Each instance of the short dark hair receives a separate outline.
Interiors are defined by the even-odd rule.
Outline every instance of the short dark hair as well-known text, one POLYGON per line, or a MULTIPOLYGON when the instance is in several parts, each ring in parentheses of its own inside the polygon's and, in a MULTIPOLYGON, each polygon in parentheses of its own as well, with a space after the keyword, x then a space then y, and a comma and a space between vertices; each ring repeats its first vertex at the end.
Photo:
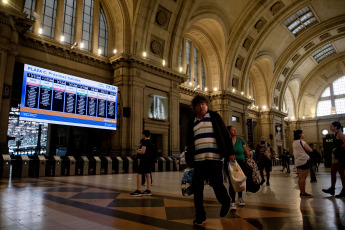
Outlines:
POLYGON ((343 128, 341 125, 341 123, 337 121, 333 121, 335 122, 332 122, 332 125, 338 129, 336 130, 342 130, 343 128))
POLYGON ((208 107, 209 100, 208 102, 208 99, 205 97, 200 95, 196 95, 193 99, 192 102, 192 106, 194 110, 196 106, 201 103, 206 103, 208 107))
POLYGON ((145 130, 141 133, 146 137, 149 137, 150 135, 150 131, 149 130, 145 130))
POLYGON ((300 140, 300 135, 304 132, 301 130, 295 130, 294 133, 294 140, 300 140))

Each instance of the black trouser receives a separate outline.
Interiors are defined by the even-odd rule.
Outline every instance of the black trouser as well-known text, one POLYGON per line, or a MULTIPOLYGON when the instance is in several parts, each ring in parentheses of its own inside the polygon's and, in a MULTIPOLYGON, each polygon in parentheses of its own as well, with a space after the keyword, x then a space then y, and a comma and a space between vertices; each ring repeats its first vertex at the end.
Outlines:
POLYGON ((225 205, 229 205, 230 201, 230 197, 229 196, 226 188, 223 183, 223 161, 204 160, 206 161, 200 161, 194 162, 194 173, 193 182, 192 187, 193 185, 194 199, 194 204, 196 211, 195 218, 201 218, 206 217, 206 213, 204 209, 203 203, 203 199, 204 181, 209 178, 210 185, 213 189, 217 199, 220 204, 225 205))

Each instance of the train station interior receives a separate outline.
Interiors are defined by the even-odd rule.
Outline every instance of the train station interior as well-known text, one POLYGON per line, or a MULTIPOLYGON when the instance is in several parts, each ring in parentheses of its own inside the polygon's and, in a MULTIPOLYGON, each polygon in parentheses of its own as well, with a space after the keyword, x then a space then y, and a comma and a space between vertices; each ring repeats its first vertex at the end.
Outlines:
MULTIPOLYGON (((89 0, 0 0, 0 144, 0 229, 232 229, 345 229, 345 199, 327 195, 321 190, 330 187, 330 172, 334 133, 329 127, 335 120, 345 125, 345 0, 89 0), (276 153, 270 186, 263 184, 257 193, 244 193, 245 205, 223 218, 219 217, 220 206, 210 186, 205 185, 204 196, 208 222, 201 227, 193 226, 194 212, 193 197, 181 195, 181 180, 183 172, 179 164, 179 157, 187 143, 187 123, 195 115, 190 102, 197 94, 209 99, 209 109, 218 113, 226 125, 235 127, 238 136, 245 140, 248 150, 255 149, 263 135, 276 153), (280 159, 283 149, 289 148, 292 157, 293 130, 303 129, 306 141, 324 156, 317 175, 317 183, 307 182, 306 189, 314 198, 300 199, 297 172, 291 160, 291 173, 282 173, 280 159), (130 197, 136 186, 137 161, 135 154, 140 145, 143 130, 149 130, 160 157, 153 166, 152 197, 130 197)), ((343 188, 338 177, 336 193, 343 188)))

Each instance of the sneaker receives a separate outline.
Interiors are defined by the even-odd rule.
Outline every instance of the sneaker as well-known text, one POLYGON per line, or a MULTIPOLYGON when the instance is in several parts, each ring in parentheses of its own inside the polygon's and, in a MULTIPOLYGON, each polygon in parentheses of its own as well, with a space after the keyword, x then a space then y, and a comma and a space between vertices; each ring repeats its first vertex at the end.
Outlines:
POLYGON ((303 198, 313 198, 313 196, 311 194, 305 193, 304 194, 300 193, 300 197, 303 198))
POLYGON ((241 206, 245 206, 245 203, 242 197, 240 198, 238 198, 239 204, 241 206))
POLYGON ((197 218, 193 220, 193 225, 199 225, 199 226, 204 224, 205 222, 206 224, 206 217, 202 217, 204 218, 197 218))
POLYGON ((141 194, 144 196, 151 196, 151 191, 147 189, 141 194))
POLYGON ((260 184, 261 185, 263 185, 266 180, 264 179, 263 178, 260 184))
POLYGON ((230 210, 232 211, 236 211, 236 207, 237 208, 235 203, 230 203, 230 210))
POLYGON ((220 217, 224 217, 228 214, 230 206, 228 202, 226 205, 222 205, 220 212, 220 217))
POLYGON ((142 193, 138 190, 136 190, 136 191, 130 194, 130 196, 139 197, 143 196, 142 195, 142 193))
POLYGON ((270 186, 270 184, 268 180, 266 183, 267 186, 270 186))
POLYGON ((339 194, 334 197, 338 198, 341 198, 345 197, 345 191, 343 188, 339 194))
POLYGON ((328 193, 332 195, 333 197, 335 193, 335 188, 329 187, 331 188, 326 189, 322 189, 322 190, 324 193, 328 193))

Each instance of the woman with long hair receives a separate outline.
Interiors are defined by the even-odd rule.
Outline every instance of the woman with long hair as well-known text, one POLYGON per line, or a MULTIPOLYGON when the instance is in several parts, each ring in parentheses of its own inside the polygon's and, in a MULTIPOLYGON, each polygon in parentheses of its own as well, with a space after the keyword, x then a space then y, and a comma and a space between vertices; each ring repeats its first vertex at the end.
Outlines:
POLYGON ((303 198, 310 198, 313 196, 312 195, 305 192, 305 189, 306 179, 309 173, 310 169, 310 164, 309 160, 310 158, 307 152, 312 152, 311 148, 304 140, 305 135, 304 134, 302 130, 298 130, 294 131, 293 152, 295 160, 295 165, 298 171, 298 177, 299 175, 298 183, 300 190, 300 197, 303 198))
POLYGON ((345 176, 344 172, 345 166, 345 136, 342 131, 344 129, 338 121, 332 123, 330 127, 331 131, 335 133, 335 137, 333 142, 335 146, 334 147, 332 154, 331 178, 331 187, 327 189, 322 189, 323 192, 331 194, 332 196, 335 194, 336 176, 337 171, 340 175, 341 180, 343 188, 339 194, 334 197, 339 198, 345 197, 345 176))
MULTIPOLYGON (((243 171, 246 167, 246 163, 245 159, 250 157, 246 147, 246 143, 243 139, 236 136, 236 131, 235 127, 231 126, 228 127, 228 128, 231 138, 232 141, 235 154, 235 158, 243 171)), ((236 210, 235 198, 236 194, 232 185, 229 177, 229 192, 231 199, 230 209, 233 211, 236 210)), ((242 192, 238 192, 238 197, 239 205, 244 207, 245 203, 242 197, 242 192)))

